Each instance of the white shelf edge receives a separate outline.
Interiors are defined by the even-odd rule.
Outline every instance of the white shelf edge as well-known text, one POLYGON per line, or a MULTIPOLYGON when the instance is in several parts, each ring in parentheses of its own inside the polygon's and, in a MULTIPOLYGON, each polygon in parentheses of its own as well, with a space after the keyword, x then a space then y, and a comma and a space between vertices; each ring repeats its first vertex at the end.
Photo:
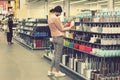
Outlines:
POLYGON ((90 53, 83 51, 82 51, 78 49, 73 48, 66 46, 64 46, 64 47, 76 50, 84 53, 87 54, 98 57, 102 57, 102 56, 95 54, 90 53))
POLYGON ((61 63, 60 64, 61 66, 69 70, 79 76, 85 79, 85 80, 89 80, 87 78, 80 74, 76 72, 68 67, 61 63))
POLYGON ((34 50, 39 49, 44 49, 49 47, 42 47, 40 48, 33 48, 34 50))
POLYGON ((32 47, 21 41, 16 38, 14 38, 14 39, 28 47, 32 49, 34 49, 32 47))
POLYGON ((32 48, 32 47, 23 42, 22 42, 16 38, 14 38, 14 39, 28 47, 34 50, 40 49, 44 49, 48 47, 35 48, 32 48))

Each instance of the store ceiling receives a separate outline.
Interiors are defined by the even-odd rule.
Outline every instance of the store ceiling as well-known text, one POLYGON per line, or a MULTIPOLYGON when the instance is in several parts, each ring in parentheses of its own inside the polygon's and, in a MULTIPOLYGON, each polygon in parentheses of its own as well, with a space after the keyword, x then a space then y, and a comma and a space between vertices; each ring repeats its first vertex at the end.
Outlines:
MULTIPOLYGON (((107 7, 107 2, 110 0, 70 0, 71 4, 73 3, 74 5, 75 3, 79 4, 77 3, 82 4, 90 5, 95 4, 99 4, 105 6, 106 5, 107 7)), ((120 6, 120 0, 114 0, 115 2, 115 7, 116 5, 120 6)), ((47 1, 51 2, 60 1, 58 2, 62 1, 61 2, 65 0, 49 0, 47 1)))
MULTIPOLYGON (((73 4, 83 4, 84 5, 85 4, 86 5, 99 4, 103 6, 107 6, 107 4, 108 0, 70 0, 70 3, 73 4)), ((31 2, 35 1, 35 2, 39 1, 43 1, 54 2, 61 2, 66 0, 26 0, 27 2, 31 2)), ((114 0, 115 2, 115 6, 118 5, 116 6, 120 6, 120 0, 114 0)))
POLYGON ((1 1, 16 1, 14 0, 0 0, 1 1))

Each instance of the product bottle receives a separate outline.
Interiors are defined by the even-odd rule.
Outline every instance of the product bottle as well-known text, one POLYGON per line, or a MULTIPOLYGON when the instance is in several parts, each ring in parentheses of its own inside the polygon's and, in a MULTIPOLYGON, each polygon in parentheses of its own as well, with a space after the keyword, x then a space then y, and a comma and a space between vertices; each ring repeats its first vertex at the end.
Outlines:
POLYGON ((71 54, 71 58, 69 58, 69 65, 70 69, 72 69, 73 71, 74 67, 74 59, 73 54, 71 54))
POLYGON ((74 71, 78 72, 78 69, 77 71, 78 67, 77 69, 78 63, 78 54, 76 52, 76 58, 74 60, 74 71))

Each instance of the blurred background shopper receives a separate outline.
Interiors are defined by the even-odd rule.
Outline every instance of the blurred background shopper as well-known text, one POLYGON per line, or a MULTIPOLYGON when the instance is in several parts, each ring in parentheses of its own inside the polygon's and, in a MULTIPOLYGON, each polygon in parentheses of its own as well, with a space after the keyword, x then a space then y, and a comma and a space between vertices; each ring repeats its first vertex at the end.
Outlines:
POLYGON ((12 40, 13 34, 13 29, 12 31, 13 23, 13 14, 9 14, 3 21, 4 27, 5 25, 4 30, 6 33, 8 45, 9 45, 13 44, 12 40))

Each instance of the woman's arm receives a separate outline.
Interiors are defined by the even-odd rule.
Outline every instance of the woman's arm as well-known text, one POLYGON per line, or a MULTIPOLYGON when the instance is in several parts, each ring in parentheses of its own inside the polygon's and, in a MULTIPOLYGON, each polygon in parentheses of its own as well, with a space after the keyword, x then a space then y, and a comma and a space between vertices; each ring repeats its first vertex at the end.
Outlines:
POLYGON ((66 28, 67 24, 63 25, 59 18, 55 18, 55 21, 54 22, 57 28, 61 31, 66 31, 71 29, 71 27, 67 27, 66 28))

